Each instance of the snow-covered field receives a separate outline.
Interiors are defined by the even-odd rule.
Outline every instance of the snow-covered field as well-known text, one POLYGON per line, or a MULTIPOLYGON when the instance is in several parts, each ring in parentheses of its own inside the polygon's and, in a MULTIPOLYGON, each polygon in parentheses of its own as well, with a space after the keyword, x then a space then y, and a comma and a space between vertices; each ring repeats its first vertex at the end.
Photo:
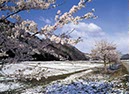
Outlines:
POLYGON ((21 76, 26 78, 33 78, 39 80, 43 77, 47 78, 49 77, 61 75, 68 74, 72 73, 86 70, 92 68, 96 67, 100 67, 104 66, 102 64, 98 64, 92 63, 85 61, 77 61, 79 62, 71 61, 56 61, 40 62, 41 61, 37 62, 32 62, 28 61, 26 62, 22 62, 18 64, 9 64, 5 65, 2 69, 2 74, 10 77, 14 77, 22 79, 21 78, 21 76))
MULTIPOLYGON (((93 70, 97 68, 103 67, 103 64, 92 63, 85 61, 55 61, 43 62, 37 61, 39 62, 22 62, 18 64, 8 64, 4 66, 0 72, 1 76, 0 74, 0 94, 129 94, 128 90, 127 92, 123 87, 123 84, 118 80, 112 81, 110 82, 106 80, 109 77, 99 74, 92 74, 93 70), (47 82, 45 80, 50 77, 57 77, 55 80, 47 82), (65 78, 61 79, 58 79, 58 76, 64 75, 68 74, 65 78), (30 80, 25 81, 25 79, 27 79, 29 78, 30 80), (35 79, 35 82, 31 80, 31 79, 35 79), (43 77, 45 77, 45 79, 40 79, 43 77), (116 88, 116 87, 120 87, 121 88, 116 88)), ((126 83, 128 87, 129 87, 129 83, 126 83)))
POLYGON ((123 60, 123 62, 122 60, 123 64, 126 68, 129 73, 129 60, 123 60))

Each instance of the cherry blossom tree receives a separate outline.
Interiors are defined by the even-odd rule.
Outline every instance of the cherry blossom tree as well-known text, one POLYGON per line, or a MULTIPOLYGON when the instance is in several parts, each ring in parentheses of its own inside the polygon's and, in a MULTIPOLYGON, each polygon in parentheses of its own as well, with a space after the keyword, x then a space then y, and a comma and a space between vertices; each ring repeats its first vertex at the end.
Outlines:
POLYGON ((80 1, 77 5, 73 5, 73 6, 69 11, 64 13, 63 15, 61 12, 61 10, 58 10, 56 15, 55 16, 55 23, 52 25, 46 25, 40 28, 42 29, 38 30, 37 26, 39 25, 33 21, 25 19, 22 19, 22 17, 19 13, 23 11, 29 11, 33 9, 36 10, 45 10, 57 7, 63 4, 64 3, 58 4, 56 4, 56 0, 1 0, 0 3, 0 11, 2 15, 0 17, 0 23, 1 27, 5 28, 7 29, 3 31, 9 31, 11 35, 10 37, 13 38, 15 38, 21 35, 20 31, 25 32, 27 32, 32 34, 32 36, 35 36, 37 34, 44 35, 45 37, 46 38, 57 43, 65 44, 65 43, 73 45, 79 42, 81 39, 80 37, 75 40, 71 39, 67 37, 61 37, 54 34, 54 31, 59 28, 60 28, 66 24, 71 23, 78 24, 80 20, 92 18, 96 18, 97 17, 93 14, 94 10, 93 8, 90 12, 89 12, 84 15, 80 16, 75 16, 74 18, 73 14, 75 13, 84 7, 86 7, 85 6, 87 2, 91 2, 91 0, 80 0, 80 1), (9 25, 11 25, 7 27, 9 28, 3 26, 5 23, 9 25), (13 19, 13 23, 12 21, 13 19))
POLYGON ((107 68, 106 68, 108 63, 113 63, 111 62, 117 63, 120 59, 120 57, 118 51, 116 49, 116 45, 105 40, 100 40, 102 41, 96 42, 95 48, 91 50, 93 51, 91 51, 92 53, 92 58, 97 58, 103 61, 104 65, 105 72, 107 72, 107 68))
POLYGON ((66 1, 67 0, 62 0, 62 3, 58 4, 57 4, 56 0, 0 0, 0 48, 0 52, 2 56, 1 59, 2 57, 2 62, 8 62, 12 63, 13 62, 33 60, 37 60, 37 58, 40 55, 43 60, 50 60, 49 56, 50 58, 51 56, 51 60, 85 60, 86 58, 83 53, 78 50, 73 46, 82 40, 80 36, 76 39, 71 38, 70 34, 75 30, 73 29, 72 31, 70 30, 60 34, 61 35, 57 35, 55 31, 60 28, 61 28, 65 25, 71 23, 78 24, 81 20, 85 19, 89 19, 96 18, 94 14, 94 9, 93 9, 87 13, 81 16, 74 16, 75 13, 85 7, 87 3, 91 2, 91 0, 80 0, 77 5, 73 5, 71 9, 63 14, 59 9, 55 15, 53 15, 55 18, 55 23, 51 24, 52 25, 46 24, 48 25, 43 26, 39 29, 37 23, 32 20, 24 19, 22 17, 20 12, 24 13, 25 11, 32 12, 29 10, 46 10, 58 7, 58 6, 63 5, 66 1), (37 37, 37 36, 44 36, 42 40, 37 37), (76 56, 75 53, 79 55, 80 56, 76 56), (3 53, 8 54, 6 55, 3 54, 3 53), (4 59, 3 56, 5 57, 4 59))

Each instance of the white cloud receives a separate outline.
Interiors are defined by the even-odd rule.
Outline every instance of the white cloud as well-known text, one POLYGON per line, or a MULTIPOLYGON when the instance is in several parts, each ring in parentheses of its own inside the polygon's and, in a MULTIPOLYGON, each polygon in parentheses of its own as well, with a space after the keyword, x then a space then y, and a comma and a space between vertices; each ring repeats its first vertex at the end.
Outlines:
POLYGON ((40 17, 39 20, 45 22, 47 24, 51 24, 53 22, 49 19, 45 19, 44 17, 40 17))
POLYGON ((116 44, 117 46, 118 51, 122 52, 123 53, 129 53, 129 38, 127 32, 126 33, 124 32, 118 33, 120 32, 116 33, 115 35, 111 36, 112 35, 108 36, 108 39, 116 44))
POLYGON ((82 22, 81 22, 77 25, 75 25, 72 23, 66 25, 62 28, 62 32, 64 32, 72 30, 74 27, 75 29, 75 30, 72 34, 73 37, 77 36, 77 37, 81 36, 82 37, 89 37, 87 36, 98 37, 103 36, 105 34, 102 30, 101 27, 100 27, 93 23, 89 23, 89 24, 82 22))
POLYGON ((118 51, 124 53, 122 54, 129 53, 129 38, 127 33, 123 32, 124 33, 119 33, 112 35, 105 34, 105 36, 103 37, 90 37, 86 38, 88 39, 84 38, 84 41, 77 44, 76 47, 80 50, 84 52, 90 52, 93 47, 94 47, 95 43, 95 41, 98 41, 103 39, 108 41, 109 42, 114 42, 112 43, 116 44, 117 48, 118 51))
POLYGON ((89 38, 83 38, 83 41, 77 44, 76 46, 79 50, 83 52, 90 53, 91 51, 94 47, 96 41, 100 41, 100 40, 104 38, 102 37, 94 37, 96 38, 92 37, 87 37, 89 38))
POLYGON ((93 23, 91 23, 87 25, 88 28, 90 32, 101 31, 102 29, 100 27, 93 23))
POLYGON ((91 52, 89 51, 93 48, 95 40, 97 40, 97 41, 101 39, 105 34, 105 32, 103 32, 102 28, 97 25, 93 23, 88 23, 90 24, 87 23, 81 22, 77 25, 75 25, 72 23, 69 24, 64 26, 62 29, 62 32, 64 32, 72 30, 74 28, 75 28, 74 32, 71 33, 71 35, 73 38, 82 37, 83 41, 83 42, 78 43, 76 46, 78 49, 84 52, 91 52))
POLYGON ((105 32, 103 32, 102 28, 99 26, 93 23, 89 23, 89 24, 82 22, 81 22, 77 25, 75 25, 71 23, 67 25, 66 25, 62 28, 62 32, 64 32, 72 30, 74 27, 75 29, 75 30, 71 35, 73 38, 82 37, 83 41, 83 42, 78 43, 76 46, 78 49, 84 52, 90 52, 93 48, 95 44, 95 42, 103 39, 108 41, 111 42, 112 42, 117 45, 117 50, 123 53, 129 53, 129 36, 128 38, 129 31, 125 33, 126 32, 120 33, 119 32, 115 34, 109 34, 105 32))

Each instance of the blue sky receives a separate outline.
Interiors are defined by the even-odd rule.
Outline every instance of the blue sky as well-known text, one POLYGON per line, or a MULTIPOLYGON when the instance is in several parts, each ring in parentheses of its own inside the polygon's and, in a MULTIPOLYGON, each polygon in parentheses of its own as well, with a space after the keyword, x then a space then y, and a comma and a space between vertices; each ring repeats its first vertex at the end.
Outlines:
MULTIPOLYGON (((118 47, 118 51, 125 53, 129 52, 129 41, 128 36, 129 38, 128 21, 128 0, 92 0, 92 2, 86 4, 86 7, 76 13, 75 16, 81 16, 89 11, 93 8, 96 10, 94 14, 98 16, 98 18, 97 19, 93 19, 85 20, 81 21, 79 25, 78 26, 74 26, 74 25, 70 23, 70 24, 64 26, 63 28, 56 31, 57 33, 67 31, 65 30, 70 30, 73 28, 77 29, 70 35, 74 38, 75 37, 81 36, 82 37, 84 41, 80 43, 76 46, 77 48, 84 52, 90 52, 90 51, 93 47, 94 41, 97 41, 102 39, 106 39, 111 42, 115 43, 118 47), (84 30, 82 29, 83 27, 84 29, 84 30)), ((35 11, 33 10, 28 13, 24 12, 19 13, 23 16, 24 19, 28 19, 33 20, 38 23, 38 26, 39 28, 45 25, 46 24, 50 24, 50 25, 54 24, 54 16, 59 9, 60 11, 61 9, 62 13, 69 11, 69 10, 73 5, 77 5, 80 0, 66 0, 66 1, 63 5, 58 7, 54 9, 46 10, 37 10, 35 11)), ((57 3, 60 3, 64 0, 57 0, 57 3)))

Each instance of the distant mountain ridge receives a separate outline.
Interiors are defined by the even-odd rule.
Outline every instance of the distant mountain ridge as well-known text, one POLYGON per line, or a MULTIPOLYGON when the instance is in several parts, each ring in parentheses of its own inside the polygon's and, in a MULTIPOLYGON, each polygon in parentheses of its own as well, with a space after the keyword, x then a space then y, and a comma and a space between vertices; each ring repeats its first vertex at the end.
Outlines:
POLYGON ((129 60, 129 54, 125 54, 121 56, 121 60, 129 60))

